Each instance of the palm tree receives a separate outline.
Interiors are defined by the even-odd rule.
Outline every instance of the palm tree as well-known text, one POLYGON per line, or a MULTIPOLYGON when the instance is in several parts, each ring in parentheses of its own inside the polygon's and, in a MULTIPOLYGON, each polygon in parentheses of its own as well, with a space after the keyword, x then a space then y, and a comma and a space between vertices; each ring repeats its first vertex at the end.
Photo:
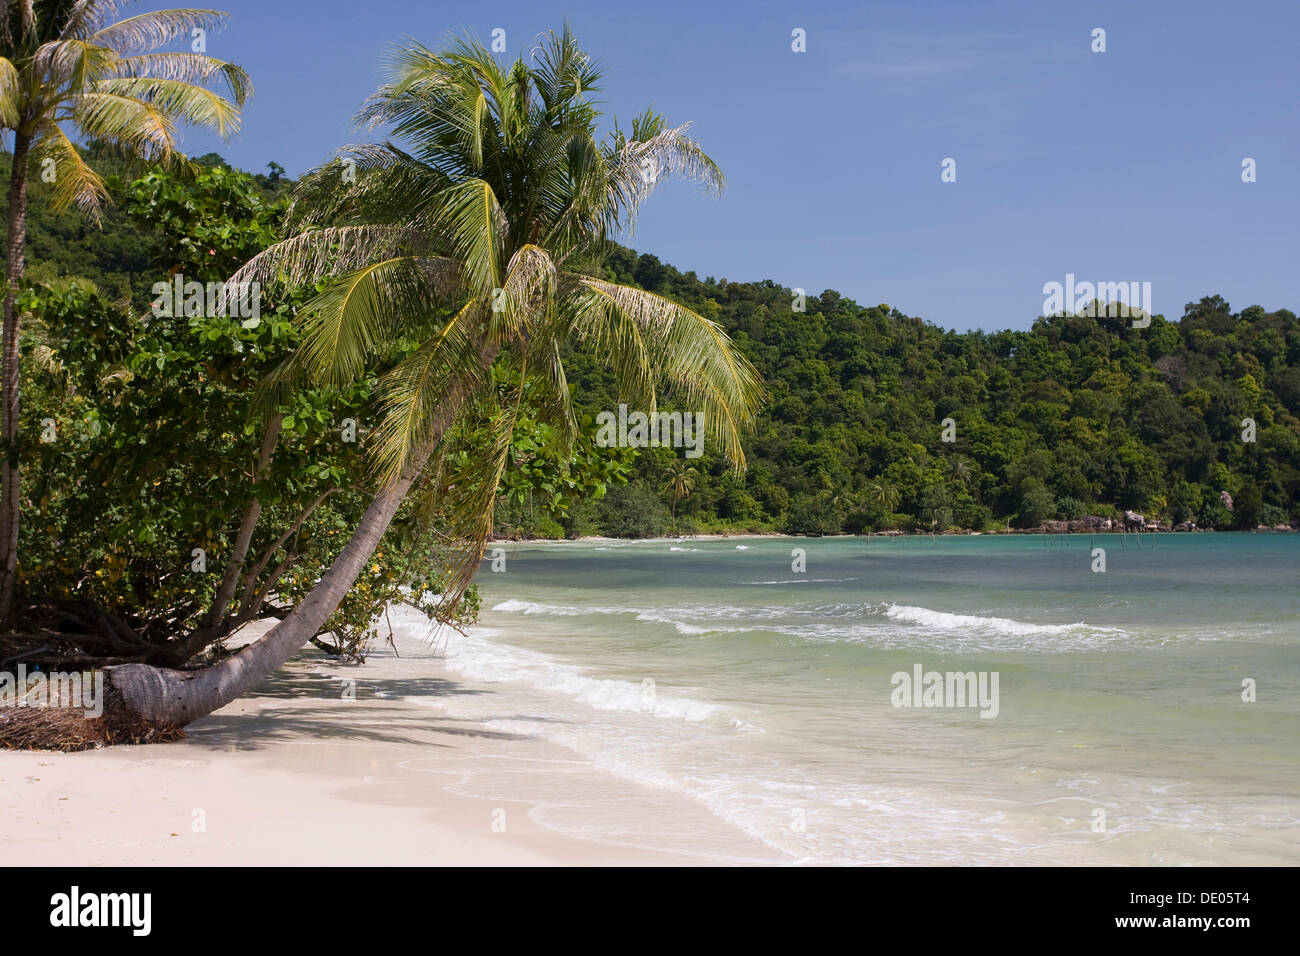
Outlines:
POLYGON ((901 496, 896 486, 882 480, 872 484, 868 490, 868 498, 872 505, 884 513, 888 514, 893 512, 899 505, 901 496))
POLYGON ((680 501, 691 494, 698 478, 698 472, 696 468, 687 465, 685 460, 675 458, 665 490, 670 494, 672 519, 675 527, 675 509, 680 501))
POLYGON ((2 440, 4 451, 0 479, 0 624, 8 623, 14 594, 20 512, 20 479, 18 463, 19 385, 19 320, 15 300, 23 274, 27 185, 32 166, 52 175, 51 206, 56 212, 75 206, 96 223, 109 198, 104 180, 88 165, 68 134, 72 132, 118 147, 147 160, 167 160, 175 152, 177 123, 213 128, 226 138, 238 130, 240 109, 252 87, 241 68, 197 52, 156 52, 160 47, 197 29, 214 30, 223 25, 226 15, 208 10, 165 10, 117 20, 118 0, 0 0, 0 133, 14 133, 8 205, 7 265, 2 338, 2 440), (209 90, 210 84, 224 88, 228 96, 209 90))
POLYGON ((961 455, 944 458, 944 469, 947 476, 952 482, 964 486, 972 476, 972 470, 971 463, 961 455))
POLYGON ((683 175, 721 190, 724 178, 686 131, 649 112, 599 141, 596 111, 585 97, 599 86, 600 71, 566 29, 543 38, 530 60, 503 67, 479 43, 459 41, 443 54, 414 43, 393 51, 388 82, 360 110, 363 124, 388 128, 400 142, 353 146, 305 180, 291 207, 292 236, 256 256, 233 279, 329 283, 301 312, 304 337, 295 355, 263 384, 266 410, 299 384, 338 385, 381 365, 370 445, 377 491, 353 534, 312 592, 262 638, 232 658, 201 671, 179 672, 134 663, 106 670, 110 682, 134 715, 156 725, 184 725, 239 696, 276 669, 316 634, 343 599, 413 485, 453 519, 447 534, 464 543, 464 558, 443 596, 458 599, 480 559, 525 380, 541 400, 542 414, 571 441, 576 429, 560 355, 564 345, 585 349, 606 360, 618 379, 622 400, 653 411, 661 384, 697 413, 736 471, 745 465, 739 435, 752 424, 763 391, 756 373, 717 324, 663 297, 608 281, 594 272, 611 234, 634 224, 639 206, 666 174, 683 175), (467 455, 444 437, 469 421, 489 423, 497 439, 467 455), (517 385, 501 386, 502 368, 517 385))

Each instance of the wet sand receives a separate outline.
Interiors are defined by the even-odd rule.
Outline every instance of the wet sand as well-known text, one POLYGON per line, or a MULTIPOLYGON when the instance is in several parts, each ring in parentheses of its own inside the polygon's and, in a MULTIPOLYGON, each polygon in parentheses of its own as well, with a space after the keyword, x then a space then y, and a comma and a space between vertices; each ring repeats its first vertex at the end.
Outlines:
POLYGON ((363 665, 342 665, 309 648, 247 697, 192 725, 183 742, 76 753, 0 753, 0 810, 6 822, 0 852, 8 865, 649 865, 781 863, 789 858, 745 835, 687 797, 614 777, 562 747, 534 737, 499 732, 440 713, 439 702, 455 695, 497 693, 490 687, 448 677, 431 649, 419 640, 399 641, 400 658, 383 646, 363 665), (563 820, 579 818, 601 837, 581 840, 564 834, 563 820))

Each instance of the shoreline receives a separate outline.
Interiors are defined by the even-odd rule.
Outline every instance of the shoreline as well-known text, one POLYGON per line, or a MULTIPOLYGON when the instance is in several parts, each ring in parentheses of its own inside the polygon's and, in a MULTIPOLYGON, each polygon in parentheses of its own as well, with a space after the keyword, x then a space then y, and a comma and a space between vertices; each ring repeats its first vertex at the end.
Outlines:
POLYGON ((1001 529, 986 531, 961 530, 936 532, 918 531, 887 531, 852 534, 793 534, 782 532, 749 532, 666 535, 646 538, 623 538, 595 535, 571 538, 511 537, 488 537, 487 544, 580 544, 639 543, 657 541, 692 541, 764 539, 788 539, 797 540, 813 538, 846 539, 954 537, 1069 536, 1128 536, 1230 534, 1256 535, 1300 533, 1300 528, 1285 526, 1268 527, 1260 526, 1252 530, 1219 530, 1212 528, 1199 528, 1181 531, 1169 528, 1155 530, 1125 531, 1121 529, 1099 530, 1056 530, 1041 527, 1030 529, 1001 529))
POLYGON ((446 715, 439 703, 459 695, 491 695, 492 685, 455 676, 422 640, 397 637, 398 654, 384 644, 362 665, 340 664, 311 649, 302 653, 250 695, 193 724, 180 742, 78 752, 0 752, 0 807, 8 822, 3 851, 10 866, 228 865, 778 865, 794 859, 749 836, 685 795, 618 777, 557 743, 446 715), (630 820, 656 822, 649 840, 614 839, 630 820), (574 835, 569 821, 611 834, 605 839, 574 835), (350 686, 356 700, 343 699, 350 686))
MULTIPOLYGON (((364 664, 344 664, 309 646, 248 696, 193 724, 181 742, 71 753, 0 752, 0 809, 11 822, 3 846, 11 865, 50 865, 804 865, 914 861, 915 852, 957 839, 941 862, 1050 863, 1063 853, 1080 865, 1185 863, 1215 860, 1213 843, 1196 840, 1224 823, 1217 818, 1171 824, 1171 814, 1206 813, 1175 791, 1192 785, 1225 795, 1173 756, 1155 770, 1113 753, 1124 727, 1028 725, 1003 744, 943 720, 914 740, 958 760, 914 762, 895 737, 906 727, 884 704, 886 678, 901 651, 879 647, 877 708, 860 708, 863 674, 854 671, 849 731, 875 742, 836 778, 834 753, 820 755, 815 790, 787 789, 800 779, 767 760, 773 752, 796 768, 808 756, 781 713, 750 728, 743 703, 751 695, 770 700, 793 666, 764 667, 773 650, 735 658, 732 638, 700 644, 700 627, 742 633, 752 621, 718 619, 715 604, 668 618, 614 597, 585 602, 573 595, 561 606, 513 607, 473 628, 475 642, 447 648, 420 614, 396 614, 395 647, 378 641, 364 664), (590 653, 566 660, 566 651, 607 647, 617 616, 646 613, 667 637, 653 659, 640 655, 633 639, 612 658, 590 653), (665 691, 653 713, 703 730, 705 736, 663 738, 645 729, 627 695, 641 695, 646 673, 665 691), (670 664, 688 647, 707 671, 731 660, 758 660, 742 686, 702 684, 702 674, 670 664), (986 747, 985 766, 1015 765, 1013 791, 962 777, 972 741, 986 747), (833 843, 810 843, 777 796, 794 793, 792 806, 817 821, 819 840, 850 824, 858 835, 851 857, 833 843), (1095 806, 1109 807, 1124 822, 1113 843, 1093 844, 1084 816, 1095 806), (710 753, 743 761, 734 787, 710 753), (568 621, 580 608, 608 616, 577 630, 568 621), (698 706, 724 711, 711 731, 698 706), (691 764, 656 759, 668 751, 698 759, 691 764), (997 832, 1004 853, 989 856, 988 833, 997 832), (990 832, 990 810, 1009 816, 990 832), (1025 752, 1025 732, 1037 742, 1025 752)), ((1064 651, 1088 654, 1094 636, 1127 648, 1140 668, 1179 660, 1110 626, 1088 627, 1080 615, 979 617, 960 607, 911 600, 901 626, 919 623, 945 640, 908 645, 903 655, 957 654, 971 665, 1036 669, 1050 682, 1062 658, 1039 659, 1039 636, 1070 633, 1064 651), (994 640, 966 643, 971 628, 994 640)), ((1291 839, 1285 802, 1263 802, 1230 823, 1241 860, 1274 861, 1271 838, 1291 839)), ((557 600, 544 577, 523 590, 519 602, 557 600)), ((1035 698, 1021 690, 1018 713, 1032 715, 1035 698)), ((709 563, 719 550, 686 548, 701 553, 682 560, 709 563)), ((254 640, 266 623, 242 631, 239 639, 254 640)), ((698 564, 680 579, 693 588, 698 564)), ((758 627, 778 625, 759 613, 758 627)))

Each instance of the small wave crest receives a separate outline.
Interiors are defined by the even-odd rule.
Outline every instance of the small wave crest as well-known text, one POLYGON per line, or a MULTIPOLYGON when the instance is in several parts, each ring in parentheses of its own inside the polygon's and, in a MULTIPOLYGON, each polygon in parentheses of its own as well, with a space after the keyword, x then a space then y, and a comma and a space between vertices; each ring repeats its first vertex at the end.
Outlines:
POLYGON ((485 681, 520 681, 539 689, 562 694, 598 710, 634 712, 692 723, 701 722, 720 712, 719 706, 690 698, 659 693, 651 684, 588 676, 577 666, 561 663, 541 654, 511 645, 482 640, 472 635, 453 642, 449 648, 446 660, 448 668, 471 679, 485 681))
POLYGON ((936 629, 976 629, 1014 636, 1040 636, 1066 634, 1078 631, 1087 631, 1101 633, 1122 633, 1121 629, 1090 626, 1084 622, 1068 624, 1035 624, 1005 618, 943 612, 917 606, 890 604, 883 609, 886 616, 892 619, 936 629))
POLYGON ((636 621, 670 625, 683 636, 696 636, 711 633, 743 632, 757 629, 752 627, 722 625, 714 622, 710 618, 742 617, 753 613, 754 609, 720 607, 707 609, 687 608, 676 609, 658 608, 556 605, 517 599, 510 599, 493 606, 491 610, 495 612, 566 617, 613 615, 633 615, 636 621))

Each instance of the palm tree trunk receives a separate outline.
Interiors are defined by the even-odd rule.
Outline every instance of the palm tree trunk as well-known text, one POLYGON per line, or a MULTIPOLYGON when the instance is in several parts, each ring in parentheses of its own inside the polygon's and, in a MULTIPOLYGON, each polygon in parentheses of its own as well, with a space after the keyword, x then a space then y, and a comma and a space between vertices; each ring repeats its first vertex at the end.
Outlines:
MULTIPOLYGON (((428 441, 414 452, 405 471, 382 489, 370 503, 350 539, 311 592, 289 614, 262 637, 219 664, 191 672, 135 663, 104 668, 108 693, 105 709, 122 707, 134 717, 162 728, 182 727, 222 707, 255 687, 313 638, 338 607, 376 549, 403 500, 472 388, 464 379, 451 388, 439 408, 439 418, 428 441)), ((479 354, 480 374, 491 367, 498 347, 486 344, 479 354)))
POLYGON ((260 593, 257 589, 257 584, 270 561, 285 543, 298 532, 302 525, 329 496, 342 490, 338 487, 332 487, 324 492, 305 508, 276 541, 268 545, 262 555, 243 576, 241 596, 233 625, 237 627, 254 618, 260 610, 262 597, 278 582, 279 574, 273 571, 260 593))
POLYGON ((317 585, 290 614, 258 640, 222 663, 196 671, 183 671, 142 664, 127 664, 104 669, 108 684, 120 695, 122 703, 138 717, 161 727, 181 727, 216 710, 250 690, 277 669, 316 634, 345 597, 379 543, 414 480, 432 452, 433 444, 416 456, 407 472, 381 490, 367 508, 355 532, 317 585))
POLYGON ((18 454, 19 398, 19 321, 16 304, 16 297, 24 269, 24 255, 27 171, 30 138, 19 130, 15 135, 8 208, 7 262, 2 337, 2 371, 0 375, 0 397, 3 407, 0 417, 0 443, 4 457, 0 470, 0 629, 10 625, 15 588, 20 510, 20 480, 18 454))

